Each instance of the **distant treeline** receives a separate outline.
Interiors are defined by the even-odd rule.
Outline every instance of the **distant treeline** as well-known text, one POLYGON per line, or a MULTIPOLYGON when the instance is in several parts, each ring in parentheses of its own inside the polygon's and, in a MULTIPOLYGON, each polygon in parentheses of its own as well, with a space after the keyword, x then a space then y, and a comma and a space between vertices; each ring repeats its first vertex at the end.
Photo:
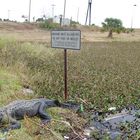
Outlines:
POLYGON ((0 21, 5 21, 14 22, 18 22, 15 20, 4 19, 0 18, 0 21))

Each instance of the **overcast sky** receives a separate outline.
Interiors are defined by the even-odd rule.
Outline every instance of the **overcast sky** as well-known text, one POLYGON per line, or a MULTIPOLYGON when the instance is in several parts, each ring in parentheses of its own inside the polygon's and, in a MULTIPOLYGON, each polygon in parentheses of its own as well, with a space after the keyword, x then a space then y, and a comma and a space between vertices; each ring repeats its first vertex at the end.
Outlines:
MULTIPOLYGON (((102 23, 106 17, 109 17, 118 18, 122 20, 125 27, 129 27, 131 26, 131 22, 133 19, 133 27, 135 27, 140 28, 140 0, 92 0, 92 23, 96 24, 97 25, 101 25, 101 21, 102 23)), ((29 0, 0 0, 0 18, 2 18, 2 19, 10 17, 11 20, 15 20, 22 21, 24 20, 20 17, 23 15, 27 15, 28 17, 29 5, 29 0)), ((52 17, 52 6, 54 3, 54 15, 58 15, 63 14, 64 0, 32 0, 31 17, 35 17, 36 19, 44 14, 48 16, 48 17, 52 17)), ((86 13, 87 12, 88 0, 67 0, 66 9, 66 16, 67 18, 71 18, 71 16, 73 20, 77 21, 77 16, 78 10, 79 8, 79 14, 78 21, 83 24, 85 23, 86 13)))

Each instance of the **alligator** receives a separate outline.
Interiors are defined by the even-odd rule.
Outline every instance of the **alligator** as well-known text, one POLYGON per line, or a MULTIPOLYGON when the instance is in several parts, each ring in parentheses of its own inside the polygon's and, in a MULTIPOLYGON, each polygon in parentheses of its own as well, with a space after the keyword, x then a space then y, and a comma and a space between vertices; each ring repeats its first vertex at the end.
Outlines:
POLYGON ((47 114, 49 113, 46 113, 45 109, 51 107, 61 107, 61 103, 57 100, 48 100, 44 98, 39 98, 41 99, 22 100, 18 100, 14 101, 7 105, 1 108, 0 109, 0 125, 4 125, 8 123, 10 125, 5 129, 8 131, 14 129, 19 129, 21 127, 21 123, 18 120, 24 119, 24 116, 32 117, 36 116, 40 117, 41 121, 42 124, 44 125, 51 121, 51 117, 47 114))

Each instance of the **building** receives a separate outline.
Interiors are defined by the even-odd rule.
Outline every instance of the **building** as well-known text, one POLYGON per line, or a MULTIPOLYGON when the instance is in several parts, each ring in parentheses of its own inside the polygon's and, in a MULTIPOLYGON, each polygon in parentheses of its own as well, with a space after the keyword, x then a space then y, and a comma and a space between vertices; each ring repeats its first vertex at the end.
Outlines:
MULTIPOLYGON (((53 19, 53 23, 60 23, 60 20, 61 16, 55 16, 53 19)), ((70 25, 70 19, 67 18, 63 19, 63 20, 62 24, 65 25, 70 25)))

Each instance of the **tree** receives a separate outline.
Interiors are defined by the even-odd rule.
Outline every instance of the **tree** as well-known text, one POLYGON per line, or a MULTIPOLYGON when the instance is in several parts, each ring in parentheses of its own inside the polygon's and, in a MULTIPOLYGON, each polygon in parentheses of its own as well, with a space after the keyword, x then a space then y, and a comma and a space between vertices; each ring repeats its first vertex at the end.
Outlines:
POLYGON ((104 22, 102 24, 104 32, 105 31, 109 31, 108 37, 111 38, 113 37, 113 32, 115 32, 119 33, 123 31, 124 29, 122 22, 120 19, 112 18, 106 18, 104 22))

